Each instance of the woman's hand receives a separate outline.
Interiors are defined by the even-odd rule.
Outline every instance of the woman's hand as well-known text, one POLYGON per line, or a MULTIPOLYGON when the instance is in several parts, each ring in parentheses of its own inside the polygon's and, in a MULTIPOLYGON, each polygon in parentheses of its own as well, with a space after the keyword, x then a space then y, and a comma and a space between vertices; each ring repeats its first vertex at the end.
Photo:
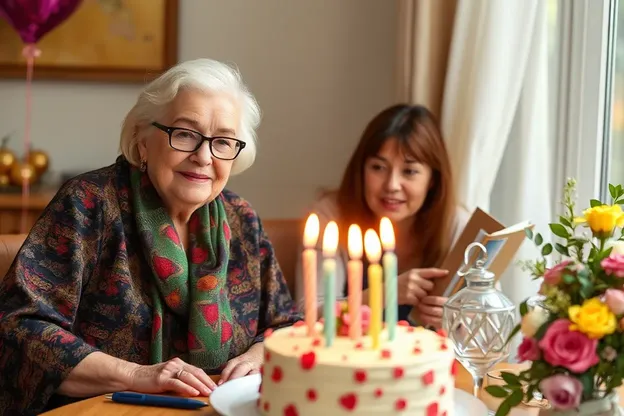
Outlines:
POLYGON ((263 351, 264 351, 262 343, 256 343, 249 348, 248 351, 230 360, 223 370, 218 384, 220 385, 229 380, 235 379, 260 372, 260 368, 263 362, 263 351))
POLYGON ((418 323, 423 326, 432 326, 437 329, 442 326, 443 306, 449 298, 436 296, 424 296, 415 307, 418 323))
POLYGON ((398 305, 415 305, 419 303, 419 300, 425 297, 429 291, 433 289, 434 285, 430 279, 442 277, 448 274, 448 271, 436 268, 427 268, 423 269, 412 269, 399 275, 397 279, 398 287, 398 305))
POLYGON ((166 362, 153 365, 148 365, 138 366, 131 371, 130 381, 131 379, 129 390, 144 393, 161 393, 170 391, 189 396, 208 396, 216 387, 215 382, 201 369, 186 363, 177 357, 166 362))

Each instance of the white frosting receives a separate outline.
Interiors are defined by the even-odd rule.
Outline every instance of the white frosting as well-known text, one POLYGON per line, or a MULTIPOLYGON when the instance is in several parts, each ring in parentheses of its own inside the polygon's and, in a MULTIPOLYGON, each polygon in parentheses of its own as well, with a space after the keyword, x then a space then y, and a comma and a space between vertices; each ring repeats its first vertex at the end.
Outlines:
POLYGON ((387 331, 382 331, 379 350, 373 350, 370 336, 365 336, 358 341, 345 337, 337 337, 331 347, 325 348, 322 333, 322 324, 317 323, 318 336, 308 337, 306 327, 301 325, 278 330, 264 340, 265 358, 260 398, 258 404, 262 415, 296 416, 317 415, 325 416, 346 414, 369 415, 383 415, 394 414, 424 416, 453 416, 453 400, 455 356, 449 339, 427 329, 402 326, 397 327, 396 339, 392 342, 387 341, 387 331))

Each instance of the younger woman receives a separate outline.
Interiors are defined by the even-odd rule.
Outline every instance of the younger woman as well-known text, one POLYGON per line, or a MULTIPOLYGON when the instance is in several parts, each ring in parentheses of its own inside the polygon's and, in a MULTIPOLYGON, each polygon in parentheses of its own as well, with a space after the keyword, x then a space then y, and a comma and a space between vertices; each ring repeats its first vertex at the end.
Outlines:
MULTIPOLYGON (((354 153, 349 161, 338 190, 325 194, 310 210, 319 216, 322 231, 328 221, 336 221, 340 231, 340 240, 336 281, 337 299, 345 299, 348 292, 346 276, 348 226, 358 224, 363 232, 368 228, 379 229, 379 220, 385 216, 392 221, 395 233, 399 275, 398 286, 399 319, 407 319, 412 309, 416 308, 414 315, 419 325, 441 327, 442 307, 447 298, 427 295, 434 286, 434 280, 444 276, 449 272, 438 268, 470 217, 468 212, 456 205, 453 193, 452 175, 447 151, 438 125, 432 114, 425 107, 402 104, 390 107, 378 114, 367 126, 354 153)), ((321 262, 319 257, 319 281, 317 285, 319 313, 322 313, 323 293, 321 262)), ((298 267, 297 297, 299 304, 303 305, 303 285, 301 267, 298 267)), ((368 302, 368 283, 366 273, 363 277, 363 304, 368 302)))

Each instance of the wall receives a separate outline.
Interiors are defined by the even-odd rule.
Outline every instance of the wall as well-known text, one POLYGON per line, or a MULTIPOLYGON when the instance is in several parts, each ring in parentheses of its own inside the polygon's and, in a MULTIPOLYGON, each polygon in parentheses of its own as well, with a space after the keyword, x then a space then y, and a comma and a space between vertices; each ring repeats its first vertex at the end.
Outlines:
MULTIPOLYGON (((366 122, 377 112, 393 102, 395 64, 396 2, 373 0, 325 0, 303 1, 268 0, 181 0, 179 58, 183 60, 205 57, 236 63, 263 109, 263 120, 259 133, 259 152, 256 164, 241 176, 232 178, 229 187, 247 198, 264 217, 294 217, 302 214, 318 188, 337 185, 342 170, 366 122)), ((117 154, 119 126, 125 113, 133 104, 141 85, 41 82, 34 85, 33 125, 32 142, 50 152, 54 170, 87 170, 112 163, 117 154)), ((11 145, 19 148, 24 120, 24 81, 1 81, 0 86, 0 136, 9 131, 21 132, 11 145)))

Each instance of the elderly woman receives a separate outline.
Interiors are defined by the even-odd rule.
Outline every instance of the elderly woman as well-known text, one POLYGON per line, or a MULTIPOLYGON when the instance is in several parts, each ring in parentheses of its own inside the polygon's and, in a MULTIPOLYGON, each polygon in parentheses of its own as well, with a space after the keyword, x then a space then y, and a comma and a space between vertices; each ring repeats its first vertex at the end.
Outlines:
POLYGON ((173 392, 189 396, 208 395, 216 386, 207 374, 220 374, 223 381, 260 371, 263 335, 267 329, 290 325, 299 319, 273 250, 256 213, 244 199, 224 189, 230 175, 249 169, 255 158, 255 132, 260 116, 256 102, 235 71, 220 62, 204 59, 181 63, 147 85, 124 121, 120 144, 122 156, 112 165, 76 177, 63 186, 32 229, 0 287, 0 413, 32 414, 51 406, 51 398, 77 398, 124 390, 148 393, 173 392))

